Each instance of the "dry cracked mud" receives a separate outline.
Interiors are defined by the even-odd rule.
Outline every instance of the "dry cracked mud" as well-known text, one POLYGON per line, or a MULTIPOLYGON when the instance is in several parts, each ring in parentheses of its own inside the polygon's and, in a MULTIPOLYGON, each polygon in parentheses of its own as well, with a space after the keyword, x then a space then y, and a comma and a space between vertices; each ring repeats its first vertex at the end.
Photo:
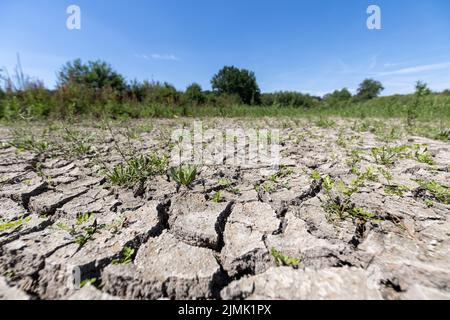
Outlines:
POLYGON ((234 120, 215 119, 205 120, 204 126, 223 130, 231 128, 278 128, 281 132, 281 167, 227 165, 202 166, 190 188, 180 187, 165 173, 157 174, 128 187, 114 186, 106 177, 105 168, 112 169, 131 153, 169 155, 172 129, 193 124, 190 119, 131 122, 110 127, 99 125, 80 125, 67 128, 65 124, 35 125, 18 129, 0 126, 0 299, 350 299, 450 299, 450 143, 409 135, 401 130, 394 136, 395 122, 371 129, 362 129, 358 122, 338 119, 334 125, 319 127, 311 121, 286 119, 234 120))

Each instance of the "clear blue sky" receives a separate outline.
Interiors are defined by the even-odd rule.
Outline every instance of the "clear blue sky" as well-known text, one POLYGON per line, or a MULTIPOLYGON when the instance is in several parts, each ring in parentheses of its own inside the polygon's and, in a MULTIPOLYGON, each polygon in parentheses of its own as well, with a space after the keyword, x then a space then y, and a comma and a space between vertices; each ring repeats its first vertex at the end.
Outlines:
POLYGON ((346 87, 354 91, 363 78, 371 77, 382 81, 386 88, 385 94, 411 92, 416 79, 426 81, 435 90, 450 88, 450 1, 446 0, 288 0, 74 0, 70 1, 42 0, 0 0, 0 67, 7 67, 10 72, 15 64, 16 53, 20 53, 25 72, 43 80, 48 87, 54 87, 57 71, 66 61, 77 58, 106 60, 129 79, 151 79, 168 82, 183 90, 191 82, 198 82, 206 89, 210 88, 210 78, 224 65, 232 65, 253 70, 263 91, 296 90, 320 95, 338 88, 346 87), (368 30, 366 9, 371 4, 380 5, 382 12, 382 30, 368 30), (71 3, 81 7, 81 30, 67 30, 66 25, 66 9, 71 3))

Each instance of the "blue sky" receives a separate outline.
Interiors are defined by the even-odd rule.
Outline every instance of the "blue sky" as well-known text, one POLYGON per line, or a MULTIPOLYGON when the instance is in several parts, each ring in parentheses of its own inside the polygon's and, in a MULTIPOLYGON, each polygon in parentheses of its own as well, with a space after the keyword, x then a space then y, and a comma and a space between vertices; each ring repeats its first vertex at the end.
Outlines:
POLYGON ((56 72, 65 62, 76 58, 105 60, 128 79, 168 81, 181 90, 193 82, 198 82, 206 89, 210 88, 210 78, 224 65, 232 65, 253 70, 263 91, 294 90, 320 95, 338 88, 346 87, 354 91, 363 79, 369 77, 382 81, 386 88, 385 94, 411 92, 416 80, 426 81, 434 91, 450 88, 450 0, 371 0, 168 0, 74 0, 70 1, 42 0, 0 0, 0 66, 12 71, 19 52, 25 72, 43 80, 48 87, 53 87, 56 80, 56 72), (367 15, 366 10, 370 4, 380 5, 382 12, 382 30, 368 30, 366 26, 367 15), (66 25, 66 7, 76 3, 81 9, 81 30, 67 30, 66 25))

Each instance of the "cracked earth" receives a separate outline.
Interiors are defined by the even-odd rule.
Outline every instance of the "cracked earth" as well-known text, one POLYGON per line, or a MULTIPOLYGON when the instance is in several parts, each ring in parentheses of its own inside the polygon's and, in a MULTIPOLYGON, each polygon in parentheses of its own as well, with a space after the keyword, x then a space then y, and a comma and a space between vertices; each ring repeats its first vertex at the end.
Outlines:
POLYGON ((7 299, 427 299, 450 299, 450 209, 448 192, 450 183, 450 143, 404 134, 388 140, 374 130, 360 130, 356 122, 340 120, 333 126, 322 128, 306 121, 278 120, 227 120, 211 119, 205 125, 220 129, 250 127, 280 127, 282 164, 278 172, 271 167, 202 166, 191 188, 180 188, 165 174, 152 176, 138 187, 128 188, 111 185, 104 174, 104 164, 112 168, 124 161, 116 146, 142 154, 150 153, 169 154, 170 131, 191 120, 152 120, 151 125, 138 122, 108 130, 100 126, 76 126, 71 129, 79 135, 74 141, 60 139, 65 130, 57 126, 47 129, 41 126, 22 128, 45 138, 53 147, 48 151, 19 148, 10 144, 14 139, 13 128, 0 127, 0 253, 0 298, 7 299), (348 205, 368 214, 336 216, 328 202, 342 203, 344 196, 334 189, 328 193, 324 185, 325 177, 347 184, 368 168, 374 172, 370 179, 365 179, 349 197, 348 205), (432 158, 432 164, 420 161, 414 155, 398 154, 390 164, 379 163, 370 150, 385 146, 420 145, 432 158), (438 194, 420 184, 418 180, 439 183, 442 192, 438 194), (284 263, 274 257, 274 249, 285 257, 297 259, 298 263, 284 263), (76 153, 80 140, 89 145, 89 152, 76 153), (124 260, 125 248, 132 253, 124 260), (398 192, 389 192, 394 185, 398 192))

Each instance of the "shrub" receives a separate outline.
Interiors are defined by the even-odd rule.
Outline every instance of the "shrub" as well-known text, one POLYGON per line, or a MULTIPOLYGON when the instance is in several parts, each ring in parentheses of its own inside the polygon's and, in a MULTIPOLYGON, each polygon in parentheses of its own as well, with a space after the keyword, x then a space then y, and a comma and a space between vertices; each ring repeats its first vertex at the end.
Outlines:
POLYGON ((262 95, 262 104, 268 106, 291 107, 297 108, 302 107, 309 108, 317 106, 319 102, 319 100, 307 94, 303 94, 298 92, 286 91, 279 91, 281 92, 270 93, 262 95))
POLYGON ((249 105, 254 104, 260 104, 260 90, 255 77, 254 73, 245 69, 239 69, 233 66, 225 66, 212 78, 211 82, 213 90, 214 90, 220 94, 229 94, 231 95, 236 94, 241 98, 242 102, 249 105))
POLYGON ((167 106, 171 106, 178 105, 180 102, 181 95, 174 86, 166 82, 162 83, 158 82, 152 82, 144 81, 141 89, 143 93, 143 101, 147 104, 151 103, 156 104, 164 104, 167 106))
MULTIPOLYGON (((91 107, 100 105, 102 106, 112 101, 118 101, 122 99, 125 94, 127 87, 124 77, 112 69, 110 65, 100 60, 83 63, 79 58, 64 65, 58 73, 58 88, 56 98, 58 105, 58 109, 64 116, 68 116, 87 113, 91 111, 91 107)), ((99 113, 98 108, 95 112, 99 113)))
POLYGON ((30 77, 23 72, 19 56, 18 56, 16 65, 13 76, 10 76, 6 69, 0 69, 0 117, 3 117, 9 120, 15 120, 21 118, 25 118, 44 117, 48 116, 51 109, 51 94, 44 86, 43 82, 38 79, 30 77))
POLYGON ((186 99, 189 104, 197 105, 202 104, 205 102, 205 97, 202 91, 202 89, 200 85, 196 83, 193 83, 187 87, 185 94, 186 99))
POLYGON ((341 90, 336 90, 332 93, 328 94, 324 96, 324 102, 327 106, 331 106, 332 107, 338 105, 346 104, 351 101, 352 97, 352 95, 348 89, 346 88, 345 88, 341 90))
POLYGON ((383 85, 378 81, 376 81, 372 79, 365 79, 359 86, 358 91, 356 97, 355 97, 357 101, 361 101, 370 100, 375 98, 379 96, 379 95, 384 89, 383 85))
POLYGON ((414 100, 408 105, 407 114, 407 123, 409 127, 413 126, 415 121, 418 117, 418 108, 422 101, 425 96, 429 96, 431 94, 431 90, 428 87, 426 83, 419 81, 416 84, 415 89, 414 100))
POLYGON ((69 86, 75 84, 98 90, 109 87, 116 91, 121 92, 125 90, 126 86, 124 77, 112 69, 110 65, 105 62, 99 60, 95 61, 89 61, 85 64, 79 59, 66 63, 58 73, 58 86, 60 87, 69 86))

